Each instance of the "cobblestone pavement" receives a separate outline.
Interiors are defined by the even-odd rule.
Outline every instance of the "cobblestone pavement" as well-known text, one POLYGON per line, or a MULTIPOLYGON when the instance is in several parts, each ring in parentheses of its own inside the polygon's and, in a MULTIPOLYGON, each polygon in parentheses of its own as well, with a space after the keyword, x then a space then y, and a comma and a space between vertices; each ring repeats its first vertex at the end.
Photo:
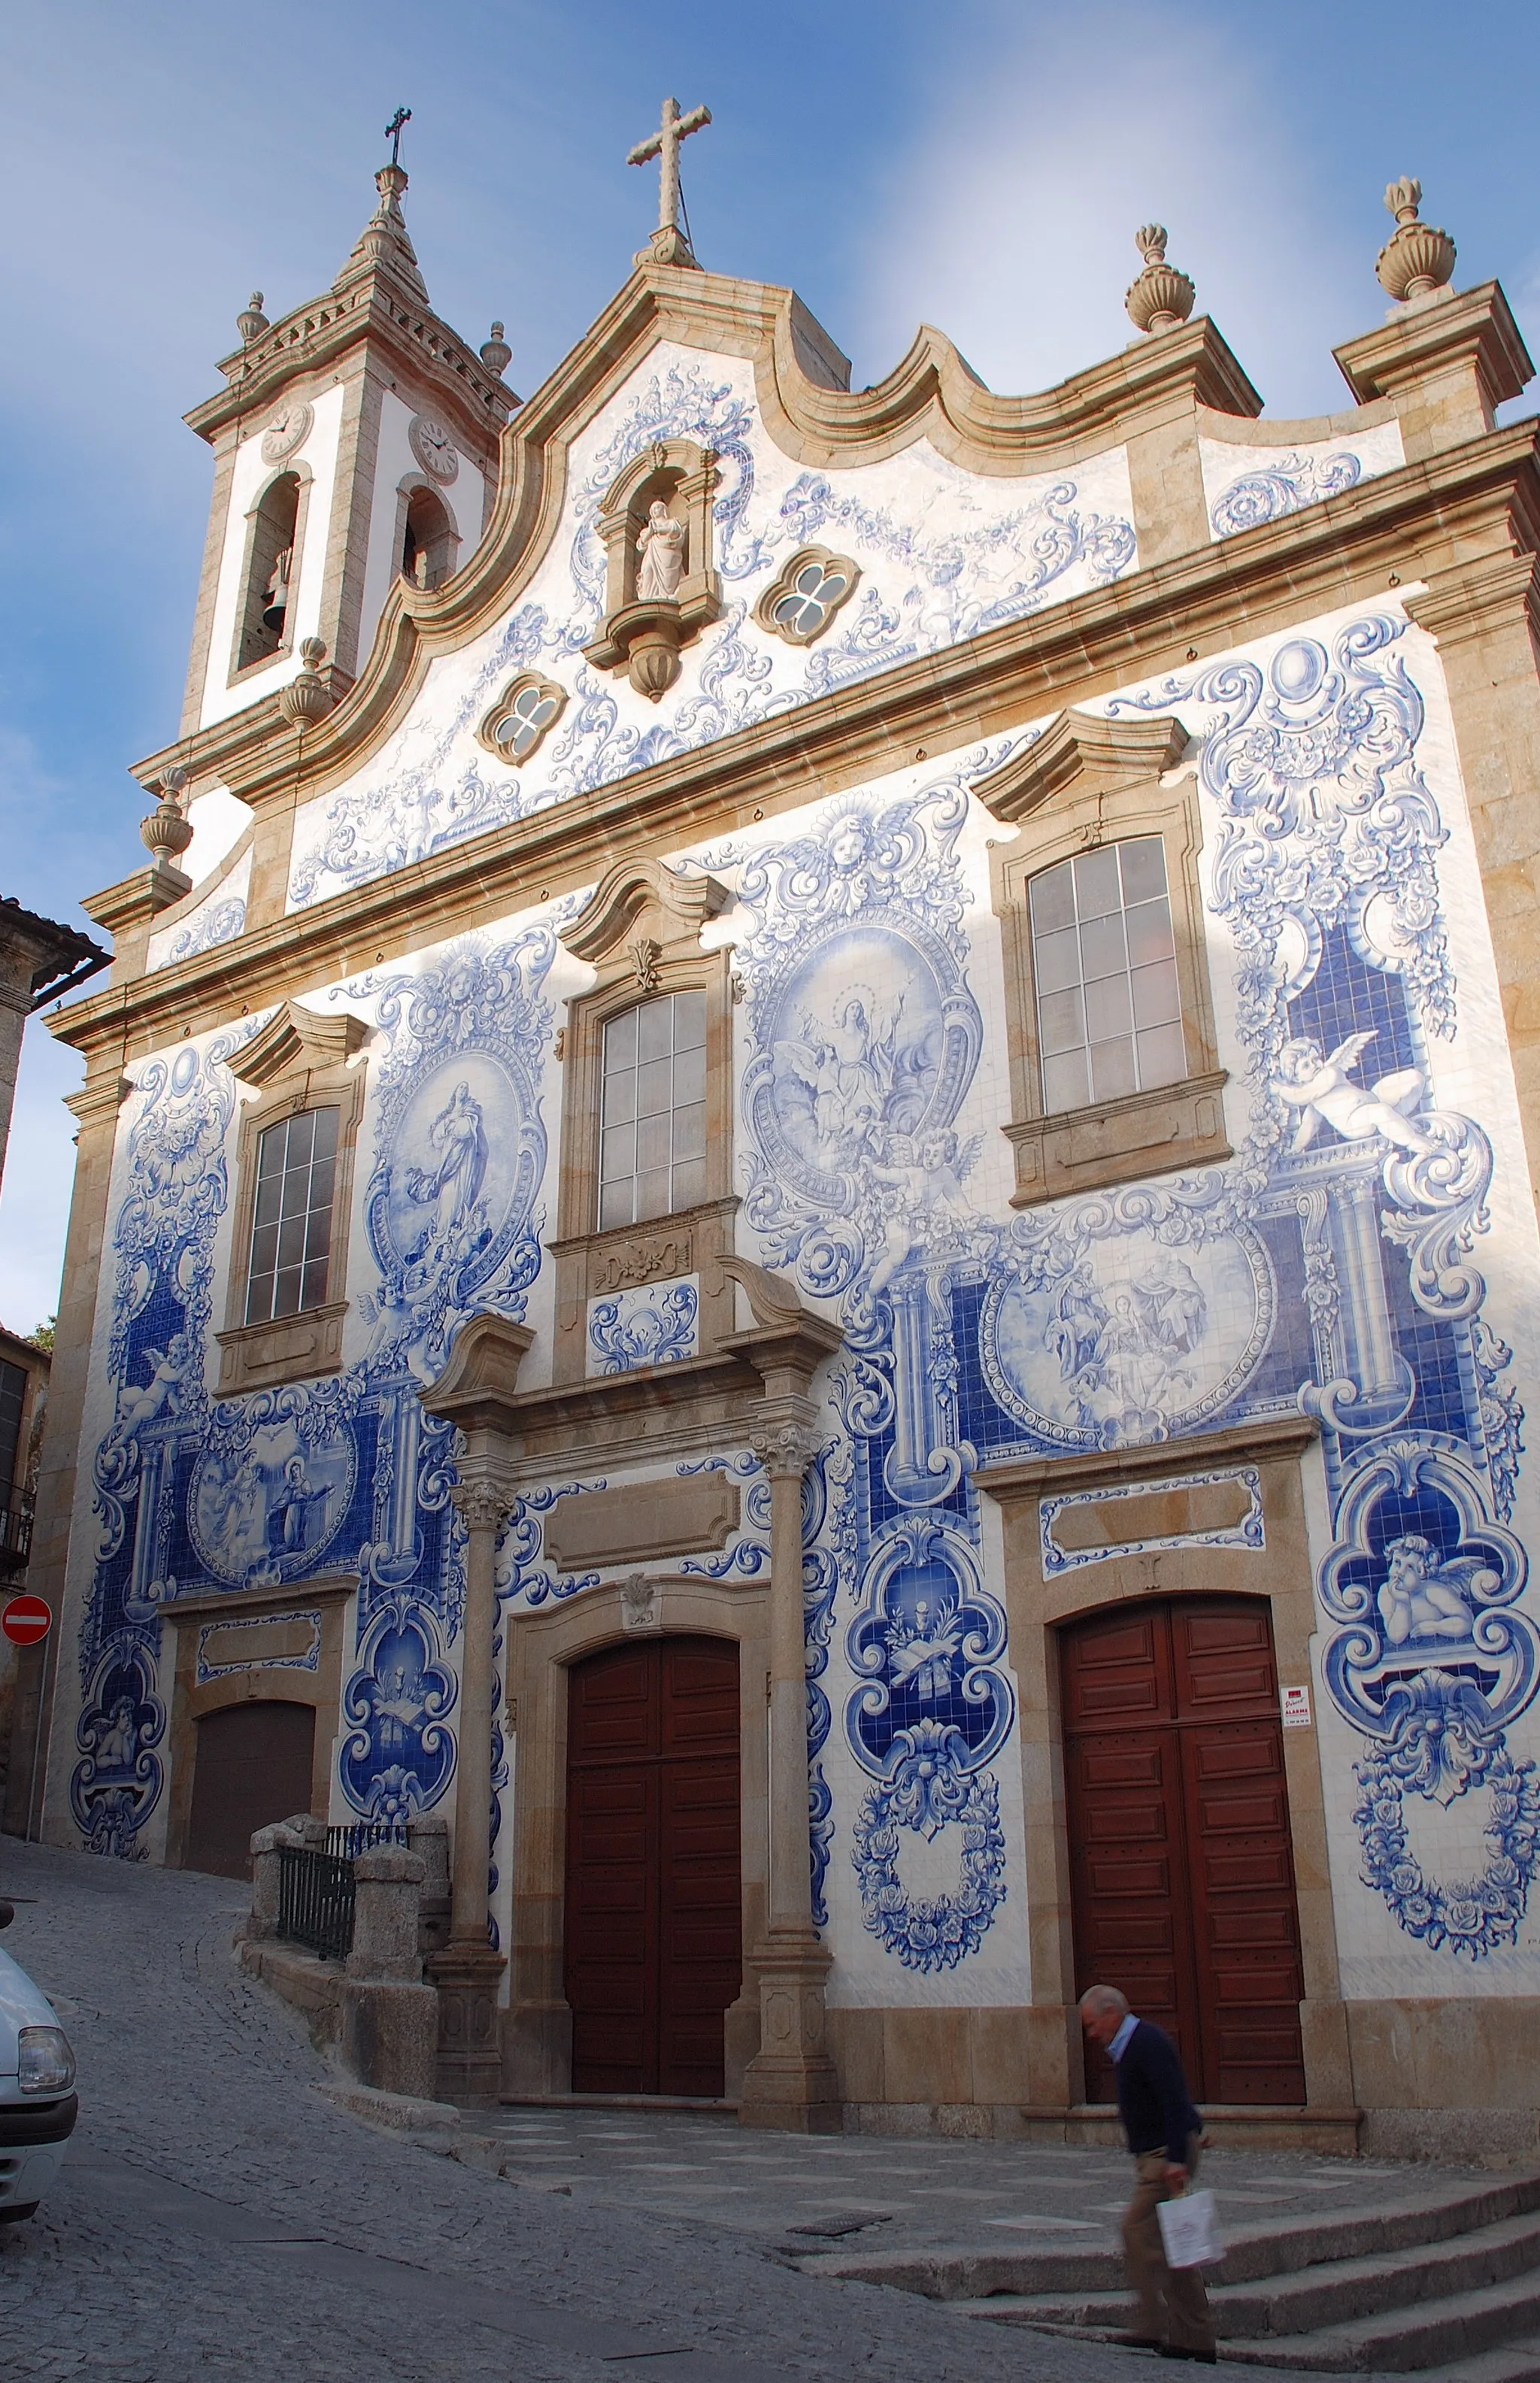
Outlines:
MULTIPOLYGON (((314 2090, 329 2077, 296 2015, 239 1970, 230 1945, 244 1895, 227 1882, 76 1856, 0 1838, 0 1889, 18 1904, 6 1944, 55 2001, 80 2056, 82 2118, 60 2181, 34 2221, 0 2229, 0 2376, 7 2383, 362 2383, 385 2372, 394 2383, 783 2383, 877 2377, 893 2383, 1133 2383, 1144 2364, 1135 2352, 969 2324, 915 2296, 799 2272, 786 2248, 828 2249, 832 2238, 791 2229, 857 2217, 877 2221, 845 2241, 1102 2241, 1115 2223, 1126 2170, 1115 2155, 964 2143, 752 2138, 712 2117, 510 2109, 489 2122, 509 2143, 511 2175, 501 2179, 348 2117, 314 2090)), ((1393 2195, 1405 2175, 1314 2160, 1232 2156, 1214 2163, 1222 2192, 1268 2213, 1393 2195)))

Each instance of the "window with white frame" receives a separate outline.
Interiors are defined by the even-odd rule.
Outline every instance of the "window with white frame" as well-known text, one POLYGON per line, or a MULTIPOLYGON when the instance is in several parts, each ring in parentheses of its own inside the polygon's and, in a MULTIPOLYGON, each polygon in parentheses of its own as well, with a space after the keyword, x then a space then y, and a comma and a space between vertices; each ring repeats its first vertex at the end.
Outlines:
POLYGON ((598 1209, 599 1229, 633 1224, 696 1205, 706 1197, 706 994, 691 990, 649 1000, 609 1019, 604 1026, 598 1209))
POLYGON ((259 1143, 245 1316, 246 1325, 265 1323, 324 1304, 326 1301, 340 1111, 336 1107, 322 1107, 296 1114, 263 1131, 259 1143))
POLYGON ((1094 847, 1032 878, 1029 890, 1032 960, 1044 1113, 1058 1112, 1178 1081, 1188 1073, 1163 838, 1155 834, 1094 847))

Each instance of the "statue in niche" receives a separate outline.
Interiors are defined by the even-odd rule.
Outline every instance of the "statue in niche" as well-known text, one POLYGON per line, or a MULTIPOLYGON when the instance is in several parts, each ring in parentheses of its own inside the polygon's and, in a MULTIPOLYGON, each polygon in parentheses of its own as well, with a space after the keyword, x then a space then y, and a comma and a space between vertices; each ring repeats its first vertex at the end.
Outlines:
POLYGON ((1388 1645, 1428 1639, 1469 1640, 1473 1635, 1472 1588, 1487 1591, 1498 1585, 1500 1574, 1478 1556, 1457 1557, 1442 1562, 1435 1547, 1421 1534, 1406 1534, 1386 1549, 1386 1574, 1376 1598, 1388 1645))
POLYGON ((639 563, 634 597, 640 601, 677 601, 684 567, 686 534, 685 525, 671 518, 661 498, 651 502, 647 524, 635 542, 639 563))
POLYGON ((1407 1068, 1381 1078, 1369 1090, 1352 1081, 1349 1072, 1376 1033, 1372 1030, 1350 1035, 1327 1056, 1311 1038, 1299 1038, 1285 1044, 1272 1090, 1284 1104, 1301 1112, 1290 1146, 1291 1155, 1302 1153, 1313 1140, 1319 1122, 1325 1121, 1346 1141, 1361 1141, 1378 1135, 1413 1154, 1426 1154, 1438 1145, 1411 1115, 1425 1097, 1425 1080, 1420 1069, 1407 1068))

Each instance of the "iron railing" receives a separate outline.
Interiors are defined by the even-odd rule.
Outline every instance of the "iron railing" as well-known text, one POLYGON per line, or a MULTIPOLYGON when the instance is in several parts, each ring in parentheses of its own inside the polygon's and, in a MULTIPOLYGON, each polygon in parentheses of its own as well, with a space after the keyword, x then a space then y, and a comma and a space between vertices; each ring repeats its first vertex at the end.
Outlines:
POLYGON ((404 1821, 381 1822, 365 1821, 350 1824, 331 1826, 327 1828, 326 1849, 328 1855, 352 1859, 362 1853, 382 1845, 406 1846, 408 1843, 408 1827, 404 1821))
POLYGON ((0 1572, 8 1574, 25 1566, 30 1553, 34 1513, 29 1502, 12 1505, 0 1505, 0 1572))
POLYGON ((326 1957, 344 1960, 351 1948, 354 1916, 355 1883, 351 1858, 305 1847, 279 1846, 279 1934, 326 1957))

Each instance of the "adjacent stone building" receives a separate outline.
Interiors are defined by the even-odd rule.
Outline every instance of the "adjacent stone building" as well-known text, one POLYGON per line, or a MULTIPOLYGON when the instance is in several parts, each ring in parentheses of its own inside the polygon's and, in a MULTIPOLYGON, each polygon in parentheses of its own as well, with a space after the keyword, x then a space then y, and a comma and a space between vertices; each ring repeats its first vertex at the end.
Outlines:
POLYGON ((215 450, 215 501, 182 734, 144 766, 154 866, 90 904, 117 939, 113 980, 56 1023, 89 1063, 33 1581, 59 1602, 58 1672, 32 1826, 115 1858, 213 1863, 281 1813, 450 1819, 455 1909, 439 1984, 443 2091, 725 2095, 754 2124, 1061 2134, 1103 2122, 1073 2004, 1101 1976, 1175 2029, 1214 2123, 1336 2148, 1534 2150, 1540 2103, 1540 1624, 1526 1569, 1540 1514, 1523 1430, 1540 1340, 1536 477, 1534 425, 1494 426, 1532 369, 1499 288, 1451 289, 1455 251, 1402 183, 1378 270, 1391 310, 1340 350, 1342 413, 1275 423, 1149 227, 1127 348, 1036 397, 995 396, 933 331, 869 389, 792 292, 703 272, 674 223, 668 168, 689 119, 665 118, 663 223, 589 335, 521 402, 499 328, 478 352, 432 313, 400 215, 401 169, 331 291, 272 323, 253 299, 218 394, 189 417, 215 450))

